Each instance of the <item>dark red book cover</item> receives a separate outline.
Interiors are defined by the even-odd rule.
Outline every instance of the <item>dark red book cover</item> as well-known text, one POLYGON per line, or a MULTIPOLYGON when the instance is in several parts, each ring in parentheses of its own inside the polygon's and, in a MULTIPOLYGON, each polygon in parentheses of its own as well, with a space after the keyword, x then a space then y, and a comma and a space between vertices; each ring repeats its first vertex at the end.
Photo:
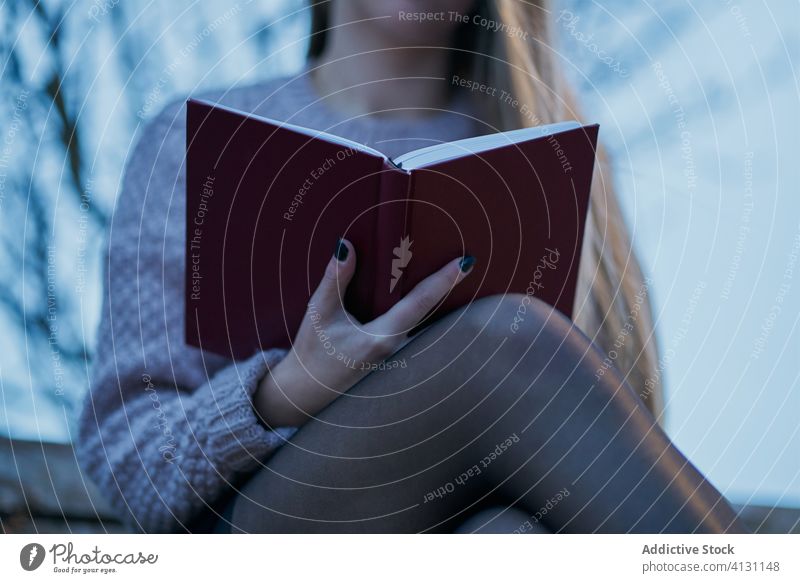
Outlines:
POLYGON ((187 344, 229 357, 242 358, 271 347, 289 347, 339 236, 350 239, 357 252, 357 268, 345 299, 347 309, 360 321, 368 321, 383 313, 420 281, 452 259, 468 253, 476 257, 475 271, 452 291, 428 322, 476 298, 499 293, 529 293, 571 316, 594 160, 598 126, 578 127, 519 143, 505 143, 480 152, 459 151, 457 155, 417 167, 408 155, 408 168, 400 168, 376 151, 328 135, 190 99, 187 110, 185 330, 187 344))

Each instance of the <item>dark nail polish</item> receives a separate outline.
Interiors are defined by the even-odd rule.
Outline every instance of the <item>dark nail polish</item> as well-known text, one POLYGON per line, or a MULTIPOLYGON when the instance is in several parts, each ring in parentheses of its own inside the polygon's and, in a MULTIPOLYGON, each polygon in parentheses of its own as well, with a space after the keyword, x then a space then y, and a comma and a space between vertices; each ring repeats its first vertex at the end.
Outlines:
POLYGON ((471 256, 472 255, 467 255, 462 258, 459 264, 461 271, 465 273, 470 271, 475 262, 475 257, 471 256))
POLYGON ((349 252, 348 246, 344 243, 343 239, 339 238, 337 241, 335 250, 334 255, 338 261, 343 262, 347 259, 349 252))

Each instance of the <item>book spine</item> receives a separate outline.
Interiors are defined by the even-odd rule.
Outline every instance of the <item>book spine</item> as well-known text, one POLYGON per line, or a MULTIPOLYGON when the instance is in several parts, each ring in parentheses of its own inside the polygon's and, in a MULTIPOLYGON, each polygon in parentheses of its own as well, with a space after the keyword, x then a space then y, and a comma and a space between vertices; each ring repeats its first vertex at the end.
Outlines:
POLYGON ((410 241, 406 228, 406 224, 411 194, 412 177, 410 173, 399 168, 386 161, 381 176, 377 218, 376 222, 375 277, 373 296, 374 316, 381 316, 403 297, 403 273, 414 250, 409 248, 410 241))

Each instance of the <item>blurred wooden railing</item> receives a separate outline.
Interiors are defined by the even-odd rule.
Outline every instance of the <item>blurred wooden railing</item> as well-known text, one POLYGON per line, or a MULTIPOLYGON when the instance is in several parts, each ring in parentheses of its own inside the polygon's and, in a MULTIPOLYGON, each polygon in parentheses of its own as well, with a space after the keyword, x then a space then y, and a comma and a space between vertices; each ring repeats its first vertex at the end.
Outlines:
MULTIPOLYGON (((115 533, 128 531, 115 517, 109 506, 94 486, 84 477, 79 469, 72 447, 68 445, 15 440, 0 437, 0 530, 5 533, 81 533, 104 532, 115 533)), ((736 509, 751 530, 764 533, 800 533, 800 508, 773 508, 761 506, 741 506, 736 509)))

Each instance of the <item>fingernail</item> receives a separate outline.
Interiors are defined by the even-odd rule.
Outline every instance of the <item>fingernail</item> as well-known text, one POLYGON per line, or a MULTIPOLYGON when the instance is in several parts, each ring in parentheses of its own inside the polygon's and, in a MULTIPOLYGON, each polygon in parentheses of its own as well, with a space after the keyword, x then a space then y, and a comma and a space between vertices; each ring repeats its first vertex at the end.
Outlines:
POLYGON ((338 261, 343 262, 347 259, 349 253, 349 249, 342 238, 338 238, 334 252, 334 256, 338 261))
POLYGON ((463 257, 459 263, 459 267, 462 272, 466 273, 470 271, 475 262, 475 257, 468 255, 463 257))

